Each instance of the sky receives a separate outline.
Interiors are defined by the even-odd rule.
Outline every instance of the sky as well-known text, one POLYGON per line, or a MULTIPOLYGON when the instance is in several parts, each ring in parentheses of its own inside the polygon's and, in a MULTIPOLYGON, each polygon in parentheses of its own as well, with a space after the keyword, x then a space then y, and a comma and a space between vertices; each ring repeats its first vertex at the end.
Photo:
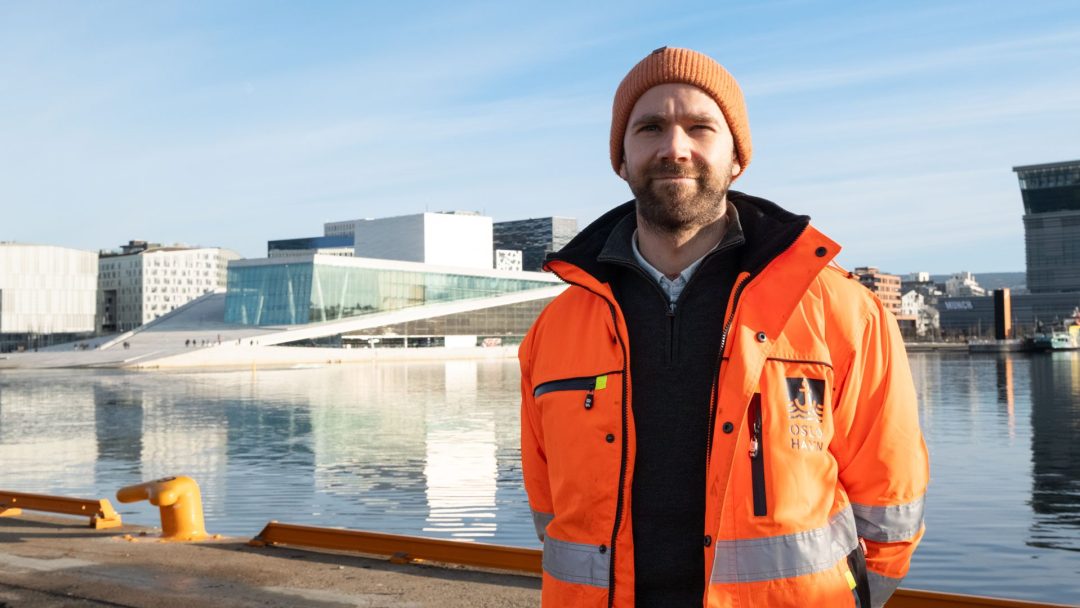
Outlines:
POLYGON ((846 267, 877 266, 889 272, 1023 271, 1023 210, 1013 166, 1080 159, 1080 12, 1071 1, 800 2, 378 2, 65 2, 0 0, 0 241, 50 244, 97 251, 135 240, 232 248, 247 257, 265 257, 267 240, 321 235, 323 222, 447 210, 479 210, 498 221, 555 215, 577 217, 581 227, 632 195, 608 164, 611 96, 628 69, 657 46, 687 46, 713 56, 737 78, 746 96, 754 147, 753 161, 733 187, 811 216, 817 227, 844 247, 837 261, 846 267))

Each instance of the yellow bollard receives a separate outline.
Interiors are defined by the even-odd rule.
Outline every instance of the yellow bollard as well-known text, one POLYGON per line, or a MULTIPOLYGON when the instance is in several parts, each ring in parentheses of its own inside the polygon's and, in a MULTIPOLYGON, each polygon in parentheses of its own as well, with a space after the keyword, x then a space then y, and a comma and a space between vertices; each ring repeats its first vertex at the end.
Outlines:
POLYGON ((162 527, 162 540, 171 541, 194 541, 204 539, 208 536, 205 529, 200 489, 197 483, 189 477, 180 476, 164 478, 121 488, 117 493, 117 499, 124 504, 144 500, 159 507, 162 527))

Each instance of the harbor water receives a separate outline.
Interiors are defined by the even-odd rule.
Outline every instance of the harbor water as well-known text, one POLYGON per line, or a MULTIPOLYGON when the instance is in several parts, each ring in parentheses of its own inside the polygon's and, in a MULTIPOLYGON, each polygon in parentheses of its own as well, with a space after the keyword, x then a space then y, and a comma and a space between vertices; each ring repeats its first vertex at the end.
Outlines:
MULTIPOLYGON (((117 504, 113 494, 122 486, 168 475, 189 474, 202 486, 207 527, 213 533, 253 537, 268 520, 538 547, 521 480, 519 453, 518 371, 514 360, 368 364, 288 369, 170 373, 105 370, 2 371, 0 382, 0 489, 90 497, 109 497, 127 523, 157 524, 156 509, 145 503, 117 504)), ((927 530, 905 587, 1066 603, 1080 603, 1080 352, 1031 355, 911 354, 922 423, 931 456, 932 480, 927 502, 927 530)))

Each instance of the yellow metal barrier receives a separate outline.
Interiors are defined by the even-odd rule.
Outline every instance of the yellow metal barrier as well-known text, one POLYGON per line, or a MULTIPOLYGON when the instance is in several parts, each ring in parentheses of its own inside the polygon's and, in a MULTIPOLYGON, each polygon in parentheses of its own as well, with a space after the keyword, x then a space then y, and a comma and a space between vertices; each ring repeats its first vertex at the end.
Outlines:
POLYGON ((99 529, 118 527, 122 525, 121 519, 107 499, 83 499, 14 492, 0 490, 0 517, 21 515, 23 509, 69 515, 89 517, 89 526, 99 529))
POLYGON ((905 589, 898 589, 886 605, 886 608, 1070 608, 1066 605, 1041 603, 978 596, 974 596, 905 589))
POLYGON ((256 546, 279 544, 302 546, 391 556, 395 562, 409 562, 425 560, 538 574, 542 571, 540 551, 532 549, 368 532, 325 528, 271 522, 249 543, 256 546))
POLYGON ((117 499, 124 504, 147 499, 152 504, 159 507, 162 530, 162 539, 172 541, 193 541, 205 539, 207 535, 205 528, 200 488, 194 480, 185 476, 164 478, 121 488, 117 493, 117 499))
MULTIPOLYGON (((392 561, 401 563, 423 560, 490 568, 533 574, 542 573, 542 554, 541 550, 458 541, 452 541, 409 536, 327 528, 270 522, 249 544, 259 546, 278 544, 357 552, 366 554, 391 556, 392 561)), ((885 608, 1070 608, 1064 605, 1041 603, 904 589, 898 589, 885 608)))

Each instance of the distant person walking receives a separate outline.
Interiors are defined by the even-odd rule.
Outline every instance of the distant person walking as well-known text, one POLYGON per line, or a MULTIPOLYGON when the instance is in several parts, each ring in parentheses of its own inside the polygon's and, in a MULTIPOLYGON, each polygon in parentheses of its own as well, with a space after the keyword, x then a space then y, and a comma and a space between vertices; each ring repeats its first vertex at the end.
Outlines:
POLYGON ((728 189, 752 161, 751 137, 742 91, 732 76, 711 58, 692 50, 664 47, 649 54, 626 75, 615 94, 610 135, 610 162, 635 197, 598 218, 544 264, 570 286, 542 312, 520 347, 523 475, 538 534, 544 543, 543 606, 710 608, 882 606, 902 579, 923 533, 923 500, 928 478, 927 455, 918 422, 915 391, 896 321, 872 293, 831 262, 841 248, 810 224, 809 216, 792 213, 767 200, 728 189))

